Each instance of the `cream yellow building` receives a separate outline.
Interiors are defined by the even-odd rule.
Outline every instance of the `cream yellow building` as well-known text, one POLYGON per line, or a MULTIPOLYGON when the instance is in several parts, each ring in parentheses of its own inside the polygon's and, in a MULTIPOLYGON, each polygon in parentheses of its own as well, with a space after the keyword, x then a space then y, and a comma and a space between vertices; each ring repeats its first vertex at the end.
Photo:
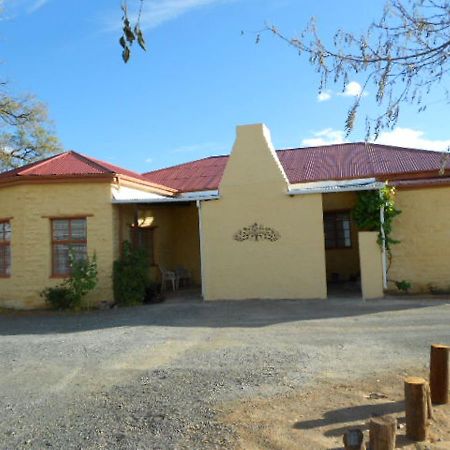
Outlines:
POLYGON ((150 255, 149 270, 154 281, 161 280, 161 273, 180 267, 190 273, 194 284, 200 286, 204 300, 233 299, 323 299, 335 295, 375 298, 383 296, 384 291, 395 287, 393 281, 405 280, 411 283, 411 291, 440 292, 450 289, 450 259, 446 249, 450 242, 449 207, 450 176, 439 176, 441 153, 362 143, 274 151, 267 127, 259 124, 239 127, 231 155, 207 158, 141 175, 74 152, 68 152, 0 174, 0 307, 35 308, 45 306, 39 294, 44 288, 55 285, 69 275, 68 249, 98 257, 99 284, 90 295, 91 302, 112 301, 112 264, 120 255, 123 242, 130 241, 145 245, 150 255), (358 230, 351 216, 359 190, 379 190, 386 180, 397 188, 397 204, 402 213, 394 223, 394 237, 402 242, 393 248, 390 264, 377 242, 377 233, 358 230))

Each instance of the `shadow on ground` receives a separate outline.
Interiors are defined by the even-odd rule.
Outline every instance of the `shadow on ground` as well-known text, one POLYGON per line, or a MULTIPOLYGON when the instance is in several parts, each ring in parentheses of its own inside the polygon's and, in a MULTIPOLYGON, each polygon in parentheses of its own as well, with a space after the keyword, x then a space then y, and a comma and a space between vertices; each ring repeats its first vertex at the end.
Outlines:
MULTIPOLYGON (((324 427, 333 427, 324 432, 325 437, 333 437, 342 436, 349 428, 360 428, 364 429, 372 417, 381 416, 389 414, 396 414, 404 411, 404 401, 399 402, 391 402, 376 404, 371 404, 361 405, 337 409, 325 413, 323 417, 319 419, 296 422, 293 427, 300 430, 307 430, 324 427), (358 424, 354 424, 350 427, 348 425, 336 428, 332 426, 345 423, 347 424, 350 422, 358 422, 358 424)), ((401 418, 398 422, 402 423, 401 418)))
POLYGON ((328 319, 341 319, 380 313, 424 308, 445 305, 444 301, 422 300, 400 300, 396 299, 365 301, 358 299, 310 300, 255 300, 203 302, 197 298, 143 306, 77 313, 69 313, 49 311, 23 312, 10 312, 0 315, 0 335, 67 333, 121 327, 153 326, 180 327, 243 327, 247 328, 268 326, 279 323, 298 322, 328 319))

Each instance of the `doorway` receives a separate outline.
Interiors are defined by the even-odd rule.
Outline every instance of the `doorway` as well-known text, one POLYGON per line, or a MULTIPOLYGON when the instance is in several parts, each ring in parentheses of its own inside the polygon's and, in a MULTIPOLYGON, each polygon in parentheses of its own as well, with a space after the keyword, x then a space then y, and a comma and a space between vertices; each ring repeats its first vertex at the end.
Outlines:
POLYGON ((352 210, 356 202, 356 194, 353 192, 344 192, 340 193, 335 193, 323 194, 323 218, 327 283, 328 297, 361 297, 361 282, 358 237, 358 231, 356 225, 352 219, 352 210))

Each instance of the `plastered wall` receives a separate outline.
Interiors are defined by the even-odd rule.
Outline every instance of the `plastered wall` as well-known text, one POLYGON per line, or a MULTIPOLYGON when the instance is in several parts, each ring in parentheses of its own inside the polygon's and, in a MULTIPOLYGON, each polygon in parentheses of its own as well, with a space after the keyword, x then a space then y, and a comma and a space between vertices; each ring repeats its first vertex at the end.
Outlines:
POLYGON ((322 219, 322 199, 320 195, 287 196, 288 182, 274 151, 267 128, 262 125, 238 127, 237 137, 220 186, 220 199, 202 203, 202 258, 204 274, 203 294, 206 300, 225 299, 284 298, 326 298, 325 258, 322 219), (238 241, 233 238, 234 233, 256 222, 273 229, 281 236, 274 243, 266 239, 238 241))
POLYGON ((359 232, 358 236, 361 266, 361 283, 362 295, 364 299, 374 299, 383 297, 383 273, 381 249, 377 241, 378 237, 378 232, 359 232))

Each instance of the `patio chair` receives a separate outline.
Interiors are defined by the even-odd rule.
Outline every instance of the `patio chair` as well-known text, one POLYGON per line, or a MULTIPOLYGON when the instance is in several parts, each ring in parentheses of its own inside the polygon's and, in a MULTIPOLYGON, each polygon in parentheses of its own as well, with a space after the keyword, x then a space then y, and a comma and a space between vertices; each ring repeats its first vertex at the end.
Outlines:
POLYGON ((175 268, 175 272, 177 280, 177 287, 182 286, 190 286, 190 285, 192 281, 192 276, 189 270, 180 265, 175 268))
POLYGON ((159 269, 160 269, 161 277, 161 290, 164 290, 168 281, 171 285, 174 292, 178 287, 178 280, 175 271, 167 270, 163 267, 160 266, 159 269))

